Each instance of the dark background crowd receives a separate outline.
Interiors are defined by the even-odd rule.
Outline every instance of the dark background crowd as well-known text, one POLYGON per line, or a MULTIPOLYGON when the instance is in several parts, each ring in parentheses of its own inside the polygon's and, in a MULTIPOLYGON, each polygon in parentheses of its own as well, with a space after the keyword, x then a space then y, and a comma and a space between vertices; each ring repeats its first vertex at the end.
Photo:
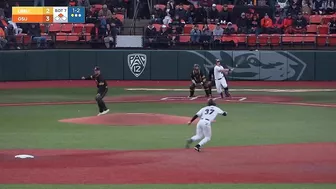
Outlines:
MULTIPOLYGON (((214 43, 222 43, 224 38, 239 34, 305 34, 310 23, 310 15, 334 15, 336 9, 335 0, 216 0, 160 0, 152 1, 154 7, 148 6, 148 0, 35 0, 18 0, 14 1, 4 0, 0 2, 0 49, 7 49, 11 48, 20 49, 21 45, 17 40, 17 35, 25 34, 31 36, 31 41, 36 43, 38 48, 47 48, 50 43, 49 37, 51 33, 48 30, 48 25, 41 27, 41 24, 19 24, 11 22, 12 6, 83 6, 86 10, 86 23, 91 23, 93 26, 86 30, 80 30, 78 40, 84 40, 84 35, 89 35, 89 40, 93 45, 99 43, 105 44, 106 48, 112 48, 116 46, 116 36, 122 34, 124 26, 123 22, 124 18, 146 19, 151 21, 144 31, 144 39, 146 47, 166 47, 173 46, 181 42, 186 42, 206 45, 214 43), (256 7, 264 7, 264 11, 258 11, 256 7), (244 11, 236 7, 245 7, 244 11)), ((327 33, 336 33, 336 20, 331 16, 327 23, 328 29, 327 33)))

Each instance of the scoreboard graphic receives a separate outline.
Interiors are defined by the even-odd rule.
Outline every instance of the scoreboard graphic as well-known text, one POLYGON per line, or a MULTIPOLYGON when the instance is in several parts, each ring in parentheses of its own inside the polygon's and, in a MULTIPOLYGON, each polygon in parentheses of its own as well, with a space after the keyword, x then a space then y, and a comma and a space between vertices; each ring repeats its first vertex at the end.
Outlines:
POLYGON ((85 8, 83 7, 12 7, 12 21, 16 23, 85 23, 85 8))

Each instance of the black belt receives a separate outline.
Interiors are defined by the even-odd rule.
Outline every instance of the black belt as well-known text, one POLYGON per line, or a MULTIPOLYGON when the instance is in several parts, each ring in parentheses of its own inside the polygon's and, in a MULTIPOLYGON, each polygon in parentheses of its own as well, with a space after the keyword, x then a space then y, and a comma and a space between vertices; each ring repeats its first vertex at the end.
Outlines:
POLYGON ((221 80, 223 78, 220 78, 216 80, 221 80))
POLYGON ((211 120, 207 119, 201 118, 204 120, 210 121, 211 120))

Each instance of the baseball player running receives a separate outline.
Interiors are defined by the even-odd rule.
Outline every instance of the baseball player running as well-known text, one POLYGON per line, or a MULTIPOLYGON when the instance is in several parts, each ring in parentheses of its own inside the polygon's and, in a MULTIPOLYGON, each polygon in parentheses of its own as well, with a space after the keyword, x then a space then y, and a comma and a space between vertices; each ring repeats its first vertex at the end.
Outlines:
POLYGON ((99 112, 98 116, 103 115, 109 112, 109 110, 106 106, 105 102, 103 100, 108 91, 108 86, 106 81, 101 74, 100 69, 99 67, 95 67, 94 70, 94 75, 91 75, 87 77, 82 77, 83 80, 93 80, 96 82, 98 90, 97 89, 97 93, 95 99, 99 108, 99 112))
POLYGON ((224 115, 222 116, 227 116, 227 112, 224 111, 217 107, 216 108, 216 103, 211 99, 209 99, 206 107, 204 107, 198 111, 194 117, 188 122, 189 126, 196 118, 200 117, 200 119, 198 123, 197 124, 196 131, 196 135, 187 140, 186 147, 187 148, 189 148, 190 144, 195 141, 202 139, 194 148, 195 150, 199 152, 201 147, 209 141, 211 140, 211 135, 212 137, 211 130, 211 124, 219 114, 224 115))
POLYGON ((214 68, 214 73, 215 85, 218 93, 220 94, 221 98, 224 98, 223 91, 224 88, 226 98, 227 97, 231 97, 231 96, 228 90, 229 90, 228 87, 225 76, 227 74, 232 70, 228 69, 224 69, 222 65, 220 64, 220 60, 218 59, 216 59, 216 66, 214 68))

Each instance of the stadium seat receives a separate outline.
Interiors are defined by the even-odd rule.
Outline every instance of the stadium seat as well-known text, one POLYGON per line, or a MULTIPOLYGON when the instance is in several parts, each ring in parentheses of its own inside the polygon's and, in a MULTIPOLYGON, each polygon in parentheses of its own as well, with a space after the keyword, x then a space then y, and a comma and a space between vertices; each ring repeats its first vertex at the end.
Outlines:
POLYGON ((321 25, 317 27, 317 30, 318 34, 328 34, 329 33, 329 29, 328 25, 321 25))
POLYGON ((247 35, 247 45, 250 46, 256 46, 257 44, 257 36, 254 34, 251 34, 247 35))
POLYGON ((57 33, 61 31, 61 29, 62 25, 57 23, 53 23, 55 24, 50 24, 49 29, 49 33, 57 33))
POLYGON ((122 14, 116 14, 116 16, 123 24, 124 22, 124 15, 122 14))
POLYGON ((314 45, 316 41, 316 35, 314 34, 306 34, 304 37, 304 43, 307 44, 307 43, 309 44, 313 43, 314 45))
POLYGON ((317 32, 317 25, 313 24, 311 25, 307 25, 307 33, 312 34, 316 34, 317 32))
POLYGON ((188 43, 190 40, 190 35, 180 35, 180 43, 188 43))
POLYGON ((292 40, 293 43, 298 44, 302 44, 304 40, 305 35, 303 34, 294 34, 292 40))
POLYGON ((62 24, 61 31, 59 32, 64 33, 71 33, 73 29, 73 25, 71 24, 62 24))
POLYGON ((46 25, 42 23, 40 25, 41 32, 44 33, 46 32, 46 25))
POLYGON ((23 44, 26 45, 31 44, 32 40, 32 36, 24 34, 23 35, 23 44))
POLYGON ((322 24, 328 24, 331 20, 333 16, 334 15, 325 15, 323 16, 322 17, 322 24))
POLYGON ((229 12, 232 12, 234 7, 234 5, 228 5, 228 8, 229 12))
POLYGON ((160 31, 161 25, 162 24, 153 24, 153 25, 156 29, 157 32, 160 31))
POLYGON ((63 42, 67 41, 67 33, 56 33, 56 41, 63 41, 61 42, 65 41, 63 42))
POLYGON ((86 33, 90 33, 92 29, 94 26, 94 24, 90 24, 92 23, 88 24, 85 24, 84 27, 84 32, 86 33))
POLYGON ((292 44, 293 40, 293 35, 291 34, 283 34, 281 38, 282 44, 292 44))
POLYGON ((281 43, 281 35, 279 34, 272 34, 270 37, 270 44, 273 46, 279 46, 281 43))
POLYGON ((239 44, 246 44, 247 42, 247 36, 244 34, 237 34, 236 37, 238 41, 239 44))
POLYGON ((328 45, 331 46, 336 46, 336 34, 331 34, 329 36, 328 34, 328 39, 327 42, 328 40, 328 45))
POLYGON ((223 5, 221 5, 217 4, 216 7, 217 11, 220 12, 223 10, 223 5))
POLYGON ((267 34, 261 34, 259 35, 258 36, 258 44, 261 46, 265 46, 269 44, 269 40, 270 36, 267 34))
POLYGON ((216 25, 214 24, 209 24, 208 26, 211 31, 213 31, 215 29, 216 25))
POLYGON ((320 15, 311 15, 309 19, 309 23, 312 24, 321 24, 322 18, 322 16, 320 15))
POLYGON ((193 26, 192 24, 186 24, 184 27, 184 34, 190 34, 191 30, 192 30, 193 26))
POLYGON ((316 40, 317 47, 318 46, 326 46, 327 42, 327 36, 329 35, 323 34, 319 35, 317 35, 316 40))
POLYGON ((86 41, 90 41, 91 40, 91 36, 90 33, 86 33, 84 34, 85 40, 86 41))
POLYGON ((74 24, 73 27, 73 33, 82 33, 84 26, 83 24, 74 24))
POLYGON ((166 7, 166 5, 162 4, 156 4, 158 5, 160 9, 164 11, 166 7))
POLYGON ((67 37, 67 41, 71 42, 78 41, 79 41, 79 35, 76 33, 69 33, 67 37))
POLYGON ((21 34, 17 34, 19 35, 15 35, 16 40, 18 44, 24 43, 23 42, 23 35, 21 34))

